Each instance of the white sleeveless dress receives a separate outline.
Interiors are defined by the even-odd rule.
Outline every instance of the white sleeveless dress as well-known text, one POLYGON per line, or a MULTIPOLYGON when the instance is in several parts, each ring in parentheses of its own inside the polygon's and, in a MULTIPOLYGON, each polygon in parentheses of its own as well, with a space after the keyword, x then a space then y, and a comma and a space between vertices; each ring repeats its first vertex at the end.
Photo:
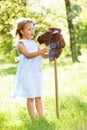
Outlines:
MULTIPOLYGON (((11 93, 11 97, 15 99, 16 98, 30 98, 41 97, 42 93, 42 71, 41 56, 38 56, 34 58, 28 58, 23 55, 24 54, 19 54, 20 60, 19 59, 18 67, 15 77, 13 84, 11 93)), ((28 52, 37 52, 38 50, 38 46, 34 41, 30 40, 20 40, 24 45, 26 48, 28 52)))

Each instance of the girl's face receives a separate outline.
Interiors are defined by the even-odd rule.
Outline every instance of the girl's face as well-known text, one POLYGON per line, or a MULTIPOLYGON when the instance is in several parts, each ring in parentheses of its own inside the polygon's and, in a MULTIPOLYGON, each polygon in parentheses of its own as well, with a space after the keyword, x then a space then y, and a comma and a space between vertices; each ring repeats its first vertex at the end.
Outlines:
POLYGON ((24 27, 23 31, 22 29, 21 32, 23 36, 22 38, 24 39, 28 39, 29 40, 33 38, 34 34, 34 30, 33 23, 27 23, 24 27))

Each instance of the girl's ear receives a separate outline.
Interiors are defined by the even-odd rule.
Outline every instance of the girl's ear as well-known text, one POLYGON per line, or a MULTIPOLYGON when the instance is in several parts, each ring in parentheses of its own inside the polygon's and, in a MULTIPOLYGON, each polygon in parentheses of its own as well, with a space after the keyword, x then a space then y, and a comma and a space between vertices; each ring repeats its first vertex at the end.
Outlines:
POLYGON ((20 30, 20 32, 23 36, 23 30, 20 30))

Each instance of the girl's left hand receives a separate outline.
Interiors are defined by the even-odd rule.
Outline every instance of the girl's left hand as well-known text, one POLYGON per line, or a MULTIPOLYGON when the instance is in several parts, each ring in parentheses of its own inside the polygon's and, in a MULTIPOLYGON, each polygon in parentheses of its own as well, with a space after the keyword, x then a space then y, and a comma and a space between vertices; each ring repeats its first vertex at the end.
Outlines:
POLYGON ((50 49, 51 49, 49 45, 45 48, 47 49, 47 53, 49 53, 50 49))

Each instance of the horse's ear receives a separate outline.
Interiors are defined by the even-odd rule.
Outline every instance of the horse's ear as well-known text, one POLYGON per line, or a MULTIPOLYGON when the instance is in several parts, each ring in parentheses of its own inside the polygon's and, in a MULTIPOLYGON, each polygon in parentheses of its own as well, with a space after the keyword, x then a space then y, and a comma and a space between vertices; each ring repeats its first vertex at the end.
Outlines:
POLYGON ((52 35, 60 33, 56 30, 53 32, 52 31, 52 35))

